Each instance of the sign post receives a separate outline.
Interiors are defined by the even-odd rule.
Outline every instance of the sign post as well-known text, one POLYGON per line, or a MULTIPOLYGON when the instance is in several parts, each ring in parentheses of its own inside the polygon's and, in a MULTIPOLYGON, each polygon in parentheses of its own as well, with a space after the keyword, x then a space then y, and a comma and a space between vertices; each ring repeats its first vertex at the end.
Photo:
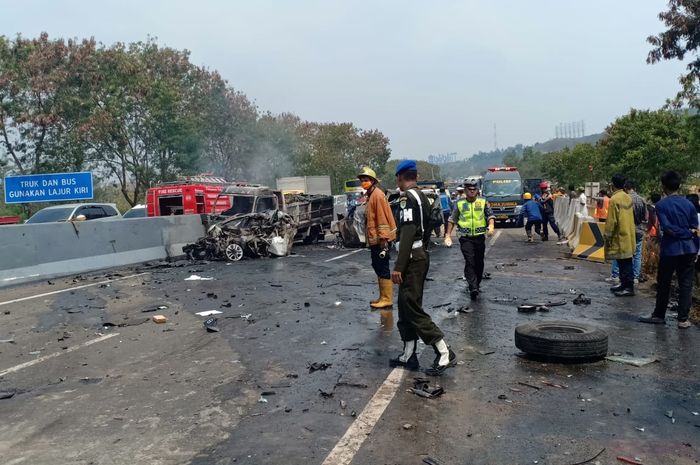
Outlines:
POLYGON ((28 175, 8 176, 4 177, 4 199, 6 204, 15 204, 39 202, 71 201, 76 200, 89 200, 93 198, 93 180, 91 172, 75 172, 73 173, 59 173, 28 175))

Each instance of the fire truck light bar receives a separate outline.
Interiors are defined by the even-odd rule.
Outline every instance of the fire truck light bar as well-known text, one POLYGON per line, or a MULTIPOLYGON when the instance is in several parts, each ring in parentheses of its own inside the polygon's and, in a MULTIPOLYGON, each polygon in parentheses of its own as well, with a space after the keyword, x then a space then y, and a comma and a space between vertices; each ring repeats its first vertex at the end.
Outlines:
POLYGON ((488 171, 494 172, 499 171, 517 171, 517 167, 495 167, 493 168, 488 168, 488 171))

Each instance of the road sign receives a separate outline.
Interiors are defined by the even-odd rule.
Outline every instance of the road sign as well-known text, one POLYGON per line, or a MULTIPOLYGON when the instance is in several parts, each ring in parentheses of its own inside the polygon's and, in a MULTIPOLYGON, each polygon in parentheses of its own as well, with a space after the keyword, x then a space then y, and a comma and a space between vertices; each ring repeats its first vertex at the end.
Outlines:
POLYGON ((93 181, 91 172, 77 172, 73 173, 57 173, 30 175, 8 176, 4 178, 4 196, 6 204, 82 200, 89 200, 93 198, 93 181))

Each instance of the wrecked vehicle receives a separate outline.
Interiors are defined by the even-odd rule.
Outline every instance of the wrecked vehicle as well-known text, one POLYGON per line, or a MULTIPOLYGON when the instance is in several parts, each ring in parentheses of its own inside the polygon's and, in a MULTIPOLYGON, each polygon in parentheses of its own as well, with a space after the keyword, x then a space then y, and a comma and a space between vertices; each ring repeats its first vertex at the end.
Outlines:
POLYGON ((292 216, 279 210, 268 210, 258 213, 241 214, 230 217, 215 217, 220 220, 215 222, 207 229, 207 235, 199 239, 193 244, 189 244, 183 247, 183 252, 192 260, 226 259, 230 261, 238 261, 245 257, 285 256, 290 254, 297 231, 297 224, 292 216))
POLYGON ((361 203, 350 208, 347 216, 338 215, 339 219, 331 224, 331 233, 336 234, 336 243, 340 246, 350 248, 357 248, 364 247, 366 242, 366 203, 361 203))

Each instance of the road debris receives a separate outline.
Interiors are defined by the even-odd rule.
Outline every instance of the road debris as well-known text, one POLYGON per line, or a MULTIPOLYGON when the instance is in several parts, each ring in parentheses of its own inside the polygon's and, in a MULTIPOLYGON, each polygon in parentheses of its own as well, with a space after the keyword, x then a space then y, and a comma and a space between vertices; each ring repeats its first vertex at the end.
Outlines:
POLYGON ((257 402, 260 403, 268 403, 268 400, 261 395, 258 400, 257 402))
POLYGON ((312 373, 316 371, 324 371, 332 366, 332 363, 320 362, 314 362, 308 365, 309 373, 312 373))
POLYGON ((167 318, 163 315, 153 315, 152 320, 154 323, 161 324, 167 323, 167 318))
POLYGON ((363 383, 358 383, 342 381, 338 381, 335 386, 337 387, 340 386, 358 388, 364 389, 368 388, 368 385, 363 383))
POLYGON ((183 246, 183 252, 192 260, 214 259, 226 259, 230 261, 238 261, 245 257, 253 258, 273 256, 286 256, 290 254, 297 231, 297 224, 292 216, 280 210, 270 210, 258 213, 239 214, 231 217, 216 216, 219 221, 210 226, 205 237, 200 238, 194 243, 183 246))
POLYGON ((102 382, 103 378, 93 377, 83 377, 85 378, 80 378, 79 381, 80 382, 87 385, 92 384, 97 384, 101 382, 102 382))
POLYGON ((641 432, 645 432, 645 428, 643 427, 635 427, 635 429, 641 432))
POLYGON ((208 332, 219 332, 220 330, 218 326, 218 319, 214 317, 211 317, 203 322, 204 327, 205 327, 208 332))
POLYGON ((478 350, 477 352, 481 355, 488 355, 493 354, 496 352, 493 350, 478 350))
POLYGON ((444 465, 443 462, 431 457, 427 457, 423 459, 423 462, 428 465, 444 465))
POLYGON ((586 460, 570 464, 571 465, 583 465, 589 463, 593 461, 603 454, 606 450, 606 448, 604 448, 594 456, 586 460))
POLYGON ((617 456, 616 458, 618 461, 633 465, 645 465, 642 461, 637 458, 630 458, 622 456, 617 456))
POLYGON ((7 343, 14 344, 15 342, 16 341, 12 338, 8 338, 10 339, 0 339, 0 343, 7 343))
POLYGON ((215 279, 212 277, 204 277, 197 275, 194 274, 185 279, 185 281, 210 281, 215 279))
POLYGON ((657 362, 659 359, 652 357, 636 357, 629 355, 613 354, 606 357, 605 356, 606 360, 632 365, 636 367, 642 367, 651 363, 657 362))
POLYGON ((9 399, 15 396, 16 392, 16 390, 8 390, 6 391, 0 391, 0 400, 9 399))
POLYGON ((564 265, 564 270, 574 270, 575 268, 575 266, 569 265, 565 266, 564 265))
POLYGON ((581 293, 573 300, 573 304, 576 305, 590 305, 591 303, 591 299, 587 297, 585 297, 585 295, 581 293))
POLYGON ((333 390, 329 391, 325 391, 321 389, 319 389, 319 393, 321 397, 326 398, 332 398, 334 394, 333 390))
POLYGON ((155 312, 155 311, 168 309, 168 306, 162 305, 160 306, 159 306, 143 309, 141 311, 142 313, 146 313, 155 312))
POLYGON ((222 314, 222 312, 217 310, 207 310, 209 311, 204 311, 195 313, 196 315, 201 316, 209 316, 218 314, 222 314))
POLYGON ((467 305, 465 305, 458 308, 457 307, 456 313, 468 314, 474 312, 474 309, 469 308, 469 306, 467 305))
POLYGON ((540 390, 542 389, 538 386, 524 382, 518 382, 519 385, 521 385, 532 388, 536 390, 540 390))
POLYGON ((409 430, 413 428, 413 425, 409 423, 406 423, 402 425, 402 428, 405 430, 409 430))
POLYGON ((434 398, 439 396, 443 394, 444 390, 441 386, 437 385, 431 385, 430 380, 423 378, 414 378, 414 387, 408 389, 408 392, 411 392, 421 397, 428 398, 434 398))
POLYGON ((554 383, 547 380, 541 380, 541 383, 548 386, 563 389, 568 389, 568 387, 567 385, 559 384, 554 383))
POLYGON ((339 404, 341 409, 345 410, 347 406, 347 405, 346 401, 342 400, 340 400, 339 404))

